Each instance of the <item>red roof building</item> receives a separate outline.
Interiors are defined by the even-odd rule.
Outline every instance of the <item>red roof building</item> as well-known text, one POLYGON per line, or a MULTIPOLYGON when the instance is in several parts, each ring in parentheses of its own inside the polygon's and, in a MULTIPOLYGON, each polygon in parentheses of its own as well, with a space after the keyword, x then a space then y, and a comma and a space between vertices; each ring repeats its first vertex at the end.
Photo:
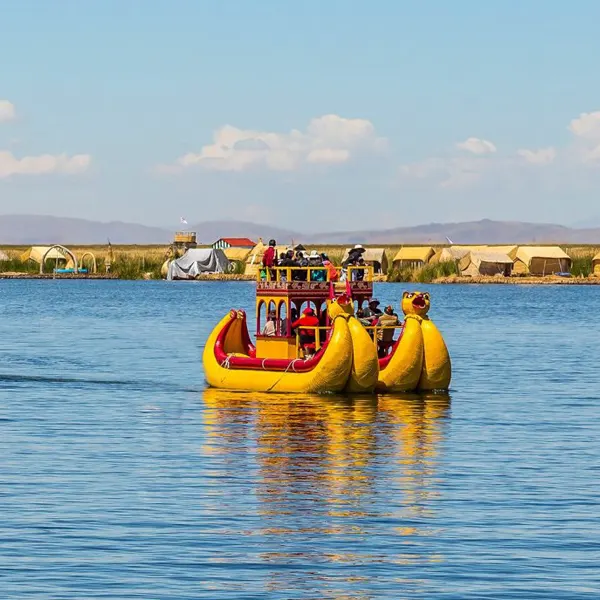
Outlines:
POLYGON ((221 238, 212 244, 212 248, 216 249, 237 248, 254 248, 256 243, 248 238, 226 237, 221 238))

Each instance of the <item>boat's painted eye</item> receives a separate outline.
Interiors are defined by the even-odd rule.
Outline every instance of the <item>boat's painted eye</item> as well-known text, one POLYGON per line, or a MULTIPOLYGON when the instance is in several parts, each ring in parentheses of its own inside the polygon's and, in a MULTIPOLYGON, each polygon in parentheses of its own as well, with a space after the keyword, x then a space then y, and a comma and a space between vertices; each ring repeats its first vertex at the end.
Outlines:
POLYGON ((407 296, 405 297, 409 298, 409 299, 413 297, 415 295, 412 293, 407 293, 407 296))
POLYGON ((429 294, 427 292, 425 295, 424 293, 424 298, 427 300, 431 299, 430 298, 429 294))

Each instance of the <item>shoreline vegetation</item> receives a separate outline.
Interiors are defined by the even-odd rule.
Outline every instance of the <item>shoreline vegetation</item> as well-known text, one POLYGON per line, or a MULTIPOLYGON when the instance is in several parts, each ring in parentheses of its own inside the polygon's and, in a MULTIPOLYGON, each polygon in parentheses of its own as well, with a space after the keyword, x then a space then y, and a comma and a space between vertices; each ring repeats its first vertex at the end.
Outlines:
MULTIPOLYGON (((93 253, 96 263, 96 273, 54 273, 54 260, 47 260, 43 275, 38 264, 32 261, 22 262, 21 257, 28 247, 0 247, 1 251, 7 255, 8 260, 0 260, 0 279, 104 279, 143 280, 162 279, 161 268, 169 256, 169 246, 137 246, 113 245, 110 249, 106 246, 80 246, 67 246, 78 257, 86 256, 79 267, 91 270, 92 260, 89 253, 93 253), (105 268, 110 261, 110 271, 105 268)), ((381 281, 415 283, 468 284, 600 284, 600 278, 593 275, 592 259, 600 250, 598 245, 584 245, 572 246, 560 245, 562 249, 572 258, 571 277, 549 276, 531 276, 513 275, 509 277, 497 276, 479 276, 471 277, 459 276, 458 261, 429 263, 419 267, 397 269, 391 266, 383 278, 375 279, 381 281)), ((235 262, 232 273, 201 275, 196 279, 202 281, 254 281, 255 276, 244 275, 245 263, 235 262)), ((336 266, 340 266, 346 246, 333 246, 321 245, 317 250, 326 252, 336 266)), ((393 257, 401 248, 400 244, 383 246, 388 257, 393 257)), ((445 247, 440 245, 435 250, 445 247)))

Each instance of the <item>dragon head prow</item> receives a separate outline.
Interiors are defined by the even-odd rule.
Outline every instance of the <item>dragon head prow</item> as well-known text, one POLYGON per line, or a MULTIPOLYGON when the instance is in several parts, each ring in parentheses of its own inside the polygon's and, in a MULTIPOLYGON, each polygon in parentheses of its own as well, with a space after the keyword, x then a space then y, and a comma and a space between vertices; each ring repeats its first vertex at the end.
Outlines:
POLYGON ((339 316, 344 316, 347 318, 354 315, 354 306, 351 298, 345 294, 343 294, 331 300, 328 305, 328 315, 332 320, 339 316))
POLYGON ((409 292, 407 291, 403 293, 401 304, 402 311, 406 315, 416 315, 422 317, 426 316, 430 307, 430 295, 426 292, 409 292))

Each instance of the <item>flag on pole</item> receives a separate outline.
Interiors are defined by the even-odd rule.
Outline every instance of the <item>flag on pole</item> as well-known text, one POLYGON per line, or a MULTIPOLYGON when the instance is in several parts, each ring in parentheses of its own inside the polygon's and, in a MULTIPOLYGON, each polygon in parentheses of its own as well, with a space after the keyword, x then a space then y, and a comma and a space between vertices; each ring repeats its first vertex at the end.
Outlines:
POLYGON ((183 217, 180 217, 180 220, 181 224, 185 224, 186 225, 188 224, 187 220, 183 217))

